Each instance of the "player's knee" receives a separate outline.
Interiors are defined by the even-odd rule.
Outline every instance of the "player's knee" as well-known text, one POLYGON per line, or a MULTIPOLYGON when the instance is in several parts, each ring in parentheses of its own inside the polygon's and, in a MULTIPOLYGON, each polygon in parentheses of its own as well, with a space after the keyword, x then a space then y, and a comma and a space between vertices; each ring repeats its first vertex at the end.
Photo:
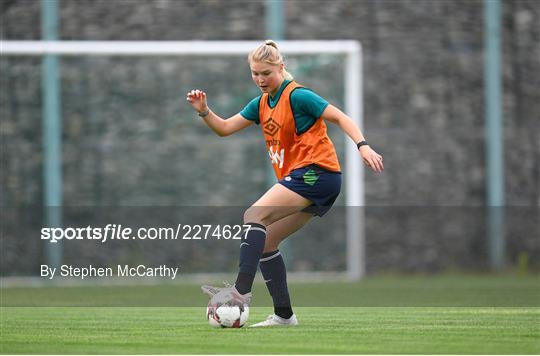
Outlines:
POLYGON ((259 223, 260 225, 260 218, 256 212, 254 208, 255 207, 249 207, 244 213, 243 220, 244 224, 251 223, 259 223))
POLYGON ((267 209, 265 209, 262 207, 258 207, 252 206, 245 211, 243 219, 244 224, 251 223, 257 223, 262 225, 267 226, 271 224, 270 214, 267 209))

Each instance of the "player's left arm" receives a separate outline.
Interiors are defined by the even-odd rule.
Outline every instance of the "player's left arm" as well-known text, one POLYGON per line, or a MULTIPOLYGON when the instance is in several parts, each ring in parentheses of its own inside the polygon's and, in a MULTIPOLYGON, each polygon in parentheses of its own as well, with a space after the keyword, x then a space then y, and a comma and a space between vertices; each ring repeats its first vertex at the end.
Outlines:
MULTIPOLYGON (((366 140, 359 127, 355 124, 353 120, 340 110, 333 105, 329 104, 324 110, 321 117, 323 119, 337 125, 353 140, 355 144, 366 140)), ((362 159, 365 164, 371 168, 374 172, 379 173, 384 170, 383 157, 372 149, 369 145, 362 145, 359 150, 362 159)))

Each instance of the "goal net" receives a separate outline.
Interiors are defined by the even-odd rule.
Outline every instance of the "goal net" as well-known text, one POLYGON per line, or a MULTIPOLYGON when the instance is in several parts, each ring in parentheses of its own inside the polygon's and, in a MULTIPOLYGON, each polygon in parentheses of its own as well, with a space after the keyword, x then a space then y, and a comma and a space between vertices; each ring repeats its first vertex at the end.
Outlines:
MULTIPOLYGON (((61 207, 44 207, 62 214, 62 226, 77 226, 144 223, 154 226, 173 227, 181 224, 241 224, 243 210, 256 200, 269 186, 269 162, 259 127, 254 125, 228 138, 218 138, 199 120, 185 100, 185 92, 198 87, 207 91, 210 107, 224 118, 236 114, 253 98, 260 94, 251 81, 246 54, 261 43, 252 41, 131 42, 83 42, 3 41, 1 45, 3 126, 8 129, 2 131, 6 165, 5 175, 13 175, 13 181, 5 180, 4 213, 12 218, 5 228, 4 243, 9 269, 4 275, 36 275, 35 266, 21 265, 20 254, 35 256, 25 260, 44 261, 43 244, 50 244, 39 239, 38 227, 47 226, 46 214, 23 212, 9 207, 40 203, 42 194, 50 194, 41 185, 41 152, 48 143, 44 134, 42 144, 41 104, 42 59, 46 56, 58 56, 60 70, 61 156, 61 207), (14 157, 27 149, 31 159, 13 164, 14 157), (21 197, 21 185, 35 187, 34 192, 21 197), (19 138, 25 134, 31 137, 24 148, 19 138)), ((342 193, 334 208, 322 219, 316 218, 284 243, 286 262, 292 278, 309 278, 340 277, 355 281, 364 275, 364 245, 363 210, 364 200, 363 171, 356 147, 336 126, 328 125, 330 136, 336 146, 344 174, 342 193)), ((211 273, 230 273, 236 270, 238 244, 222 241, 147 241, 112 241, 99 245, 92 241, 58 243, 54 248, 61 249, 62 262, 105 264, 116 263, 178 263, 184 276, 211 273)), ((362 65, 360 44, 355 41, 279 41, 288 69, 299 83, 314 90, 328 101, 344 110, 357 124, 362 125, 362 65)))

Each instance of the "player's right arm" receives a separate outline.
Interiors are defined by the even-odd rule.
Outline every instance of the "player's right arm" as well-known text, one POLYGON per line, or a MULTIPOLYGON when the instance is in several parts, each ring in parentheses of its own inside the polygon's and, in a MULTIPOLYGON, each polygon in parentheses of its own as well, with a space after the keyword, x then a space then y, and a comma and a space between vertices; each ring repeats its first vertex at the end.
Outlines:
POLYGON ((210 110, 207 104, 206 93, 200 90, 192 90, 186 94, 188 95, 186 99, 198 113, 209 113, 202 117, 205 122, 217 135, 222 137, 230 135, 251 125, 253 121, 248 120, 239 114, 237 114, 225 120, 220 117, 210 110))

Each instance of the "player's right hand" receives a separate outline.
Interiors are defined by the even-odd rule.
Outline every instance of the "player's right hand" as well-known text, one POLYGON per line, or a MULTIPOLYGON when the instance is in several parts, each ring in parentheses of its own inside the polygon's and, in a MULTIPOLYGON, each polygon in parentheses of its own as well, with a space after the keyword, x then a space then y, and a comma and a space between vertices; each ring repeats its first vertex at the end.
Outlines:
POLYGON ((190 103, 194 110, 198 112, 203 112, 208 110, 206 95, 206 93, 200 90, 196 89, 197 90, 192 90, 189 92, 187 94, 186 100, 190 103))

